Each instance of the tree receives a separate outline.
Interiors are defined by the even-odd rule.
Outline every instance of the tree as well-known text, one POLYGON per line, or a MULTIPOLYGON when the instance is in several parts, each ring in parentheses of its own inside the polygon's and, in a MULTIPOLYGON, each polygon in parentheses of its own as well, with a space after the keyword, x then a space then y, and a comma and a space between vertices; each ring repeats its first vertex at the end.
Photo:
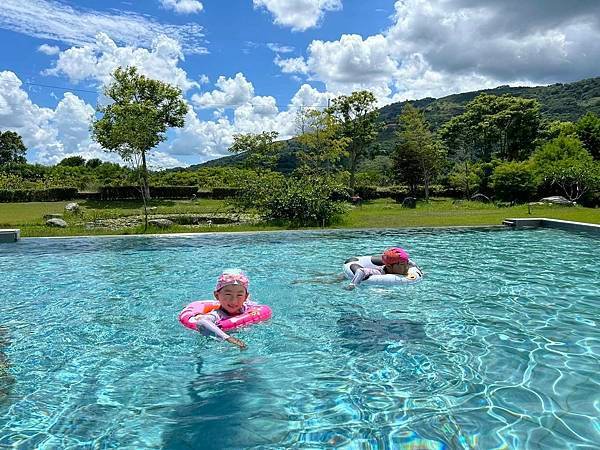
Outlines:
POLYGON ((124 159, 140 169, 143 185, 143 200, 150 198, 148 181, 147 152, 166 139, 166 131, 172 127, 182 127, 188 108, 181 95, 180 89, 163 82, 148 78, 138 73, 136 67, 118 68, 112 74, 114 81, 103 89, 104 95, 112 101, 107 106, 98 106, 97 111, 102 114, 101 118, 93 121, 92 132, 94 139, 108 151, 117 153, 124 159))
POLYGON ((577 134, 584 146, 595 160, 600 160, 600 117, 592 112, 589 112, 580 118, 576 125, 577 134))
POLYGON ((366 91, 357 91, 348 96, 341 96, 333 99, 331 107, 327 110, 340 122, 342 135, 349 139, 347 148, 348 154, 348 169, 350 173, 349 186, 353 192, 355 185, 355 178, 357 167, 360 162, 367 154, 369 146, 375 139, 379 130, 378 117, 378 112, 376 108, 376 99, 373 93, 366 91))
POLYGON ((86 167, 90 168, 91 169, 95 169, 101 165, 102 164, 102 160, 98 158, 92 158, 85 163, 86 167))
POLYGON ((86 165, 86 161, 83 157, 76 155, 78 156, 73 156, 62 159, 57 165, 61 166, 76 167, 82 167, 86 165))
POLYGON ((511 201, 527 201, 535 190, 535 185, 533 175, 531 168, 531 163, 527 161, 523 162, 518 162, 513 161, 509 162, 505 162, 497 166, 494 171, 492 177, 492 181, 494 192, 499 199, 511 201))
POLYGON ((587 192, 600 189, 600 162, 594 160, 578 138, 571 136, 561 136, 547 143, 535 152, 531 159, 538 184, 544 186, 558 186, 569 200, 576 201, 587 192))
POLYGON ((26 163, 26 155, 27 149, 23 143, 21 137, 18 133, 11 131, 6 131, 4 132, 0 131, 0 164, 13 163, 17 163, 21 164, 26 163))
POLYGON ((489 161, 494 157, 506 160, 524 160, 530 155, 534 148, 540 125, 540 103, 536 100, 510 96, 511 95, 498 96, 486 94, 481 94, 467 105, 464 113, 451 119, 442 127, 440 134, 451 152, 455 154, 466 153, 470 155, 470 159, 489 161))
POLYGON ((331 111, 308 110, 299 112, 299 121, 301 125, 300 133, 296 140, 303 146, 297 156, 299 160, 299 171, 304 174, 329 175, 339 170, 339 164, 342 157, 347 155, 346 149, 351 139, 340 134, 341 126, 331 111))
POLYGON ((228 150, 235 154, 245 154, 244 164, 246 168, 255 169, 273 169, 278 162, 282 147, 282 143, 274 141, 278 136, 278 132, 273 131, 254 134, 250 133, 246 134, 234 134, 234 144, 228 150))
POLYGON ((396 149, 396 168, 403 178, 409 180, 414 194, 417 182, 423 182, 426 200, 429 201, 429 187, 433 178, 438 174, 445 160, 445 150, 440 141, 433 136, 422 112, 407 102, 398 120, 402 131, 397 133, 398 143, 396 149))

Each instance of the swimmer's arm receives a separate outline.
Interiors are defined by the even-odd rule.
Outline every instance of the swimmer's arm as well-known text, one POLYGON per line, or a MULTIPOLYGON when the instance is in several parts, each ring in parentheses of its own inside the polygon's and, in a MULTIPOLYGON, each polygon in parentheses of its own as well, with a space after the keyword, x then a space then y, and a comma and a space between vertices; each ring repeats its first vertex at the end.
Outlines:
POLYGON ((210 321, 210 316, 204 315, 197 315, 197 326, 203 328, 208 331, 217 338, 228 342, 241 348, 242 349, 246 349, 246 344, 241 340, 237 338, 230 336, 223 331, 211 320, 210 321))
POLYGON ((230 337, 214 323, 210 316, 202 314, 195 317, 197 326, 202 328, 209 332, 214 336, 222 340, 226 340, 230 337))
POLYGON ((360 267, 356 271, 351 281, 347 287, 347 289, 351 290, 360 285, 364 280, 368 278, 372 275, 376 275, 381 274, 381 269, 375 269, 367 268, 360 267))

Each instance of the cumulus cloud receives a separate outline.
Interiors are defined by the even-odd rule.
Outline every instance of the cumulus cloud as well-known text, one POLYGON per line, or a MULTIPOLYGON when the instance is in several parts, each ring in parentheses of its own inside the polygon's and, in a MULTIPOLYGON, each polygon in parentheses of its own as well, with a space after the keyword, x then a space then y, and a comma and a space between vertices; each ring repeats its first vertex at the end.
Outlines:
POLYGON ((341 0, 253 0, 254 8, 266 8, 274 17, 274 22, 279 25, 291 27, 293 31, 302 31, 317 26, 322 19, 326 11, 333 11, 340 10, 343 6, 341 0))
POLYGON ((600 2, 588 0, 572 3, 555 0, 509 0, 501 2, 490 0, 397 0, 391 26, 382 32, 371 36, 345 35, 334 41, 313 40, 307 47, 305 57, 285 59, 278 56, 273 62, 285 73, 307 74, 309 80, 324 82, 328 92, 346 94, 359 89, 368 89, 374 92, 382 104, 398 100, 421 98, 427 96, 442 96, 457 92, 493 87, 502 84, 533 85, 577 80, 598 75, 597 62, 600 58, 600 46, 590 45, 600 39, 600 2))
POLYGON ((60 53, 60 48, 57 46, 51 46, 47 44, 43 44, 38 47, 38 51, 47 55, 55 55, 59 53, 60 53))
MULTIPOLYGON (((285 108, 279 108, 274 97, 268 96, 248 96, 245 102, 234 107, 231 119, 221 113, 217 114, 214 120, 202 121, 191 107, 187 115, 185 126, 174 131, 175 135, 169 146, 169 154, 177 156, 198 156, 202 161, 222 156, 228 153, 227 149, 232 145, 234 133, 258 133, 264 131, 279 131, 279 139, 287 139, 296 134, 296 119, 298 112, 306 108, 323 108, 327 106, 330 94, 321 92, 307 84, 303 84, 285 108)), ((255 92, 251 83, 246 92, 255 92)), ((248 83, 241 73, 237 75, 238 80, 242 79, 248 83)), ((236 79, 228 79, 221 77, 224 81, 229 82, 236 79)))
POLYGON ((276 65, 280 67, 283 73, 300 73, 304 74, 308 73, 308 67, 303 57, 283 59, 277 55, 273 61, 276 65))
POLYGON ((598 75, 598 68, 596 62, 600 56, 600 47, 589 44, 600 39, 600 2, 593 1, 565 2, 554 0, 532 0, 527 2, 512 0, 501 2, 465 0, 402 0, 395 3, 395 24, 385 33, 393 54, 400 59, 419 52, 435 71, 462 75, 473 73, 509 82, 516 79, 525 79, 540 83, 556 81, 568 81, 598 75))
POLYGON ((45 71, 46 75, 64 75, 74 82, 86 80, 93 80, 103 84, 111 80, 111 74, 118 66, 135 66, 145 75, 180 87, 184 92, 200 84, 187 78, 187 73, 177 65, 184 59, 180 44, 175 40, 163 35, 158 36, 152 43, 149 49, 126 46, 119 47, 113 40, 103 33, 99 33, 94 43, 68 49, 60 53, 54 67, 45 71))
MULTIPOLYGON (((98 158, 108 161, 122 162, 117 154, 105 152, 99 145, 91 139, 89 128, 94 112, 94 108, 76 95, 67 91, 54 109, 40 107, 32 102, 27 93, 22 87, 22 81, 12 72, 3 70, 0 74, 0 131, 10 130, 17 132, 23 138, 23 142, 29 150, 28 157, 30 161, 45 164, 56 164, 66 157, 78 155, 87 159, 98 158)), ((171 156, 165 155, 160 152, 152 152, 152 161, 153 166, 169 167, 181 166, 182 162, 171 156)))
POLYGON ((110 13, 72 7, 55 0, 29 0, 25 2, 18 0, 3 0, 0 10, 0 27, 38 38, 55 40, 74 45, 81 45, 94 42, 97 34, 103 32, 120 44, 148 47, 156 37, 163 34, 171 37, 181 43, 184 53, 207 53, 202 26, 194 23, 175 25, 161 23, 147 16, 121 11, 110 13))
POLYGON ((201 108, 224 108, 241 105, 248 102, 254 95, 254 88, 252 84, 248 82, 242 73, 237 73, 234 78, 227 78, 220 76, 215 84, 218 89, 200 94, 194 94, 192 97, 192 102, 201 108))
POLYGON ((173 10, 178 13, 183 14, 197 13, 202 11, 203 7, 202 3, 196 0, 160 0, 163 7, 173 10))

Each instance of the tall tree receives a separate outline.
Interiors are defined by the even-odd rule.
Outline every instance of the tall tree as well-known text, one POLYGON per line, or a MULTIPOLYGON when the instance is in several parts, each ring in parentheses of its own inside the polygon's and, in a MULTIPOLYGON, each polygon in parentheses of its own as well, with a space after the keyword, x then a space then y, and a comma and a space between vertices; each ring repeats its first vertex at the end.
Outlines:
POLYGON ((250 133, 246 134, 238 134, 234 135, 234 143, 228 150, 235 154, 245 154, 244 164, 247 168, 254 169, 273 169, 276 165, 280 156, 282 148, 282 143, 274 141, 278 136, 278 132, 274 131, 266 132, 267 131, 255 134, 250 133))
POLYGON ((472 159, 481 160, 488 162, 494 157, 506 160, 523 160, 529 157, 535 146, 535 142, 540 125, 540 106, 538 100, 520 98, 507 95, 503 96, 496 96, 482 93, 467 105, 464 113, 451 119, 442 128, 440 133, 452 154, 467 154, 472 159))
POLYGON ((328 111, 339 120, 343 135, 349 139, 348 148, 348 169, 350 173, 349 188, 354 191, 356 171, 359 163, 368 153, 370 144, 374 142, 379 129, 378 116, 378 112, 376 108, 376 99, 373 93, 366 91, 357 91, 348 96, 341 96, 334 99, 328 111))
POLYGON ((580 118, 576 125, 577 135, 585 147, 595 160, 600 160, 600 117, 593 112, 589 112, 580 118))
POLYGON ((77 155, 75 156, 67 157, 61 160, 57 165, 63 166, 74 167, 81 167, 86 165, 86 160, 81 156, 77 155))
POLYGON ((27 149, 23 143, 21 137, 18 133, 11 131, 6 131, 4 132, 0 131, 0 164, 13 163, 19 163, 21 164, 26 162, 26 155, 27 149))
POLYGON ((131 162, 141 170, 144 200, 150 198, 147 164, 147 153, 161 142, 166 141, 166 131, 172 127, 183 127, 188 108, 182 97, 180 89, 163 82, 149 78, 137 72, 135 67, 119 68, 113 74, 113 81, 103 89, 104 95, 112 101, 108 105, 96 108, 102 117, 93 121, 92 132, 94 139, 108 151, 117 153, 126 161, 131 162))
POLYGON ((341 125, 333 114, 328 110, 323 111, 317 110, 306 110, 299 113, 298 121, 301 125, 300 132, 296 139, 302 146, 298 153, 299 165, 299 171, 304 174, 329 175, 339 170, 339 164, 342 157, 347 156, 346 149, 349 143, 349 138, 341 135, 341 125))
POLYGON ((404 107, 399 119, 400 130, 397 134, 398 143, 396 147, 396 167, 399 174, 408 181, 414 191, 418 182, 423 182, 426 200, 429 201, 429 187, 433 179, 439 172, 445 160, 445 149, 439 140, 433 136, 422 111, 407 103, 404 107))

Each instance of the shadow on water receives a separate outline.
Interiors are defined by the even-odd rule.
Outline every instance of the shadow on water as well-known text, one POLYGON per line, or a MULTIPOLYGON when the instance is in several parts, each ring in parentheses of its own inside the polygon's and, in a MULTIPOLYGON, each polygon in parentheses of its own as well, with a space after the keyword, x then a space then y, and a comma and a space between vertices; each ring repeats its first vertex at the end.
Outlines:
POLYGON ((10 372, 10 362, 4 351, 10 344, 9 330, 6 326, 0 325, 0 405, 6 402, 9 396, 12 387, 15 381, 10 372))
POLYGON ((391 343, 404 342, 424 342, 427 338, 423 324, 404 319, 393 319, 367 318, 357 315, 348 315, 341 318, 336 322, 339 328, 340 336, 343 340, 342 346, 348 350, 363 353, 368 353, 382 351, 386 349, 391 343))
POLYGON ((199 359, 196 367, 197 377, 188 384, 188 392, 191 402, 175 408, 170 418, 170 425, 163 431, 161 448, 176 449, 196 448, 205 450, 217 449, 241 448, 269 444, 267 440, 258 434, 252 420, 258 416, 264 416, 269 414, 267 405, 273 403, 262 400, 265 396, 265 384, 259 375, 251 360, 240 361, 238 367, 211 374, 202 374, 203 360, 199 359))

